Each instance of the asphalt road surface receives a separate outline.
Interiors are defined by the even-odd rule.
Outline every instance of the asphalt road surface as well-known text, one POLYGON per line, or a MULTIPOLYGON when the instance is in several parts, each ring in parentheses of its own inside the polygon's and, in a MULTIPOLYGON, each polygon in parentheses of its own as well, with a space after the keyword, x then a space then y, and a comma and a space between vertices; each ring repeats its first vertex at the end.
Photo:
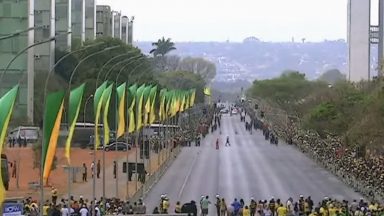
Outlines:
MULTIPOLYGON (((359 199, 361 196, 348 187, 331 174, 316 164, 294 147, 284 144, 272 145, 263 138, 262 131, 253 130, 252 134, 245 130, 245 123, 240 121, 239 115, 223 115, 220 134, 219 129, 202 140, 201 147, 184 148, 181 153, 157 184, 152 189, 145 199, 148 211, 152 211, 154 207, 158 206, 161 194, 167 194, 171 204, 169 212, 173 212, 176 201, 183 203, 194 200, 198 203, 202 195, 208 195, 213 205, 216 193, 225 198, 228 205, 236 198, 243 198, 247 204, 252 196, 258 200, 276 198, 281 198, 284 203, 290 196, 297 200, 299 195, 310 196, 317 202, 326 196, 338 199, 359 199), (230 137, 231 147, 224 147, 227 135, 230 137), (219 137, 220 149, 216 151, 215 142, 219 137)), ((211 205, 213 211, 215 206, 211 205)))

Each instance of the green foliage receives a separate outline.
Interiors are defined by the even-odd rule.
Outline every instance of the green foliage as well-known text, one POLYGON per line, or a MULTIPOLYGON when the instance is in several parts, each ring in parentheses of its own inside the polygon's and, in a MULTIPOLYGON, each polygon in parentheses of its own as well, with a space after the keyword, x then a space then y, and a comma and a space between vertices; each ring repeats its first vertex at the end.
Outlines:
POLYGON ((249 94, 254 97, 259 97, 267 100, 272 103, 277 105, 282 108, 288 110, 294 110, 295 107, 300 105, 305 98, 309 94, 315 90, 317 85, 313 85, 313 83, 305 79, 305 75, 298 72, 290 72, 288 73, 284 73, 279 77, 274 79, 264 80, 255 80, 252 86, 249 91, 249 94))
POLYGON ((384 141, 384 135, 382 132, 384 128, 384 80, 376 80, 373 82, 350 83, 344 80, 335 81, 330 87, 328 84, 330 80, 324 78, 320 78, 327 81, 310 81, 306 80, 304 75, 296 72, 286 72, 276 79, 255 81, 249 91, 247 95, 257 98, 261 98, 274 106, 287 111, 289 115, 294 115, 300 118, 301 127, 307 129, 314 130, 322 136, 333 135, 343 138, 345 144, 352 146, 366 146, 372 148, 381 148, 384 141))
POLYGON ((338 69, 332 69, 323 73, 318 79, 319 80, 323 81, 330 84, 334 84, 340 81, 345 81, 346 79, 346 75, 341 73, 338 69))
POLYGON ((203 90, 206 84, 204 80, 198 74, 190 73, 192 72, 176 71, 171 71, 173 72, 169 72, 161 73, 157 78, 160 85, 170 89, 181 89, 185 90, 192 89, 196 89, 196 102, 199 103, 204 101, 204 97, 203 90))
POLYGON ((166 39, 163 36, 160 40, 159 38, 157 42, 153 42, 152 44, 155 48, 150 51, 151 55, 152 53, 154 57, 160 56, 164 57, 165 55, 171 51, 176 49, 175 46, 175 45, 171 40, 170 38, 166 39))

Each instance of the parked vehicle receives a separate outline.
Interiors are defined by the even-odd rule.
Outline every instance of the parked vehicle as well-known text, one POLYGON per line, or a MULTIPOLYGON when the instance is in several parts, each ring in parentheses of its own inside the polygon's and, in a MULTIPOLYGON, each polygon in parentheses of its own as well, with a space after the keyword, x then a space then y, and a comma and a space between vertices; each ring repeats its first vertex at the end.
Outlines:
POLYGON ((9 186, 9 172, 7 156, 5 154, 1 154, 1 175, 3 183, 5 189, 8 190, 9 186))
POLYGON ((26 139, 27 141, 27 143, 34 143, 38 141, 39 135, 39 127, 20 126, 15 128, 9 132, 9 138, 17 140, 19 138, 23 140, 26 139))
MULTIPOLYGON (((92 150, 94 149, 95 140, 95 136, 93 135, 92 134, 89 138, 88 148, 92 150)), ((99 148, 98 146, 97 150, 102 150, 104 147, 104 136, 100 135, 99 137, 100 143, 99 148)), ((110 140, 108 144, 112 143, 116 141, 115 138, 115 132, 111 132, 110 135, 110 140)))
POLYGON ((126 151, 131 149, 131 144, 125 143, 126 142, 121 142, 117 141, 119 142, 114 142, 110 144, 105 146, 104 150, 107 151, 126 151))

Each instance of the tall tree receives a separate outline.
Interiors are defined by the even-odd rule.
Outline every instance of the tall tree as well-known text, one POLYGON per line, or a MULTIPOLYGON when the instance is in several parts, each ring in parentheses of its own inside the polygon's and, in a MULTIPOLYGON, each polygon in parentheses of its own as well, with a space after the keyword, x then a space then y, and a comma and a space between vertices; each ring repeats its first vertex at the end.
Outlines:
POLYGON ((163 37, 156 42, 152 43, 152 46, 156 47, 149 52, 154 55, 154 57, 160 56, 164 57, 165 55, 171 51, 176 49, 175 46, 175 45, 171 40, 170 38, 166 39, 163 37))

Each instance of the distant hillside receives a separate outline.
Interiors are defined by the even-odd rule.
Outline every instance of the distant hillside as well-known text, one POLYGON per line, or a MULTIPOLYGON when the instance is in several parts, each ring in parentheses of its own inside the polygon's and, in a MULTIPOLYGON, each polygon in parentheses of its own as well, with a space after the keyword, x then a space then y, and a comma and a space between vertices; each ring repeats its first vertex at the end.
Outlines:
MULTIPOLYGON (((313 79, 317 78, 323 72, 330 69, 337 69, 344 73, 346 72, 347 62, 347 45, 344 40, 332 41, 327 41, 315 43, 289 43, 291 42, 281 43, 263 42, 255 40, 248 40, 243 43, 205 42, 194 42, 176 43, 177 50, 172 53, 184 56, 202 56, 216 63, 217 71, 216 81, 221 82, 244 80, 251 82, 255 79, 262 79, 274 77, 280 75, 283 70, 297 70, 306 74, 308 78, 313 79)), ((151 50, 151 42, 138 42, 137 46, 147 53, 151 50)))

